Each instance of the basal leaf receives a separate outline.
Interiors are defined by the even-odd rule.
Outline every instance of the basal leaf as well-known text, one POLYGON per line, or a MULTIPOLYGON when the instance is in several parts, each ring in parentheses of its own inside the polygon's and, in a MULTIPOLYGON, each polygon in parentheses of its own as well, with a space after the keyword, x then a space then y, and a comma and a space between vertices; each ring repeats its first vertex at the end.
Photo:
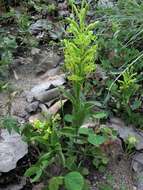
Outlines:
POLYGON ((82 190, 84 185, 84 179, 82 175, 78 172, 72 172, 68 173, 64 178, 65 184, 66 189, 69 190, 82 190))
POLYGON ((81 129, 80 127, 78 133, 84 135, 88 135, 89 133, 89 129, 85 127, 81 127, 81 129))
POLYGON ((106 141, 106 138, 104 136, 93 134, 89 134, 88 138, 88 142, 92 144, 93 145, 98 146, 102 144, 106 141))
POLYGON ((69 114, 67 114, 64 116, 64 120, 67 122, 70 122, 70 124, 73 120, 73 116, 69 114))
POLYGON ((26 171, 24 175, 27 177, 30 177, 31 179, 31 181, 32 183, 38 181, 42 174, 42 171, 40 167, 37 166, 33 166, 31 167, 26 171))
POLYGON ((105 112, 96 112, 94 116, 96 119, 100 119, 105 118, 107 117, 107 113, 105 112))
POLYGON ((49 190, 59 190, 59 188, 63 183, 63 177, 59 176, 58 177, 54 177, 50 179, 49 184, 49 190))

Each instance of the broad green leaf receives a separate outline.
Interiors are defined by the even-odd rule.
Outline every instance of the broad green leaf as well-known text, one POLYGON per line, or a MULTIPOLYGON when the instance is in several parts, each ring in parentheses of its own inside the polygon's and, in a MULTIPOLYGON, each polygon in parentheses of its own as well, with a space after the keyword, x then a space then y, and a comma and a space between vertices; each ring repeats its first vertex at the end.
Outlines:
POLYGON ((82 190, 84 185, 84 179, 82 175, 78 172, 72 172, 68 173, 64 178, 65 184, 66 189, 69 190, 82 190))
POLYGON ((42 175, 42 171, 40 167, 37 166, 33 166, 31 167, 26 171, 24 175, 27 177, 31 177, 31 181, 32 183, 38 181, 39 179, 42 175))
POLYGON ((68 137, 74 137, 76 134, 76 129, 74 128, 68 127, 64 127, 60 132, 61 135, 64 135, 68 137))
POLYGON ((41 162, 45 160, 49 160, 52 159, 53 155, 53 151, 46 153, 40 157, 39 161, 41 162))
POLYGON ((64 116, 64 120, 67 122, 70 122, 70 124, 73 120, 73 116, 69 114, 67 114, 64 116))
POLYGON ((59 188, 63 183, 63 177, 61 176, 57 176, 59 177, 54 177, 49 180, 49 190, 59 190, 59 188))
POLYGON ((112 131, 112 129, 105 125, 101 125, 100 130, 103 134, 113 135, 112 134, 113 129, 112 131))
POLYGON ((80 127, 78 132, 79 134, 88 135, 89 133, 89 129, 85 127, 81 127, 81 129, 80 127))
POLYGON ((107 118, 107 113, 105 112, 96 112, 94 116, 97 120, 98 119, 107 118))
POLYGON ((94 134, 94 132, 92 128, 82 127, 80 127, 78 133, 84 135, 94 134))
POLYGON ((98 146, 102 144, 106 141, 106 138, 104 136, 93 134, 89 134, 88 138, 88 142, 92 144, 93 145, 98 146))
POLYGON ((43 170, 47 168, 52 162, 52 159, 51 162, 49 160, 45 160, 40 163, 40 168, 43 170))

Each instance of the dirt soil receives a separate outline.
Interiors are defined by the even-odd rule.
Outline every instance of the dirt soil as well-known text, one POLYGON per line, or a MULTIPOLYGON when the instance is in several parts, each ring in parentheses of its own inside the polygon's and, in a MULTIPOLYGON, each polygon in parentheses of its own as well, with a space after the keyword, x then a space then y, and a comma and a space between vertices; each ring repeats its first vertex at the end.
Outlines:
POLYGON ((133 177, 131 167, 131 161, 129 157, 124 153, 120 143, 116 143, 110 146, 109 147, 107 151, 106 149, 106 152, 110 160, 108 165, 103 172, 99 172, 93 171, 93 173, 91 179, 93 183, 92 184, 92 190, 134 190, 133 177))

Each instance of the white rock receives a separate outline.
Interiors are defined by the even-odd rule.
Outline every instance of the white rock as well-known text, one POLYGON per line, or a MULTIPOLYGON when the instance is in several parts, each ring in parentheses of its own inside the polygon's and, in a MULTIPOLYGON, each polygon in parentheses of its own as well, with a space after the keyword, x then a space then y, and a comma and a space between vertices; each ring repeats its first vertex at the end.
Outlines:
POLYGON ((125 141, 129 138, 128 137, 132 136, 136 138, 137 142, 135 146, 136 150, 143 150, 143 133, 134 128, 132 125, 126 126, 126 125, 121 119, 117 118, 112 118, 111 117, 110 122, 108 125, 112 128, 116 130, 121 138, 125 141))
POLYGON ((56 87, 63 85, 65 82, 65 75, 63 74, 61 75, 57 75, 53 77, 50 77, 46 80, 39 82, 41 83, 37 85, 31 89, 31 94, 37 95, 38 94, 45 91, 49 90, 49 89, 52 84, 55 88, 56 87))
POLYGON ((57 68, 53 68, 49 70, 40 77, 42 80, 48 77, 52 77, 56 75, 60 75, 62 73, 60 69, 60 67, 55 67, 57 68))
POLYGON ((53 88, 53 89, 42 92, 34 96, 35 99, 41 102, 45 102, 50 101, 53 99, 54 99, 60 96, 60 90, 57 88, 53 88))
POLYGON ((3 129, 1 130, 0 145, 0 172, 8 172, 13 169, 16 168, 17 161, 23 157, 28 153, 28 147, 27 143, 24 142, 19 134, 13 131, 10 135, 7 130, 3 129))
POLYGON ((99 0, 98 3, 98 7, 105 8, 110 8, 114 6, 114 4, 113 0, 99 0))
POLYGON ((142 152, 139 152, 135 153, 135 154, 132 159, 132 166, 133 170, 137 173, 139 173, 143 172, 143 153, 142 152))
POLYGON ((32 48, 31 53, 32 55, 39 54, 40 53, 40 49, 38 48, 32 48))
POLYGON ((45 19, 40 19, 35 22, 36 23, 31 24, 30 29, 29 27, 29 31, 33 34, 34 34, 43 30, 47 30, 51 29, 51 22, 45 19))
POLYGON ((54 115, 58 112, 67 101, 67 99, 63 100, 60 100, 58 101, 54 104, 48 109, 49 114, 54 115))

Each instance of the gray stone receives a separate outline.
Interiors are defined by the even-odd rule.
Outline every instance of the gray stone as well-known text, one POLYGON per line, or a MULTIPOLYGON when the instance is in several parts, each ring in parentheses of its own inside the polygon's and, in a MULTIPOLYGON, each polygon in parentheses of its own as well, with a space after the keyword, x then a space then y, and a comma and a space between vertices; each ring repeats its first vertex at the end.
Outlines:
POLYGON ((48 113, 48 109, 46 105, 41 103, 40 105, 39 103, 39 108, 41 108, 41 112, 46 113, 48 113))
POLYGON ((61 69, 60 71, 60 67, 57 67, 49 70, 40 77, 41 79, 45 79, 46 78, 51 77, 62 74, 61 69))
POLYGON ((99 0, 98 3, 98 7, 103 8, 112 8, 113 7, 115 3, 114 2, 116 1, 110 0, 99 0))
POLYGON ((51 86, 57 87, 63 85, 65 82, 65 75, 61 74, 63 75, 57 75, 53 77, 47 78, 46 80, 39 82, 41 83, 35 86, 31 89, 31 94, 33 94, 33 96, 36 96, 40 93, 47 91, 51 88, 51 86))
POLYGON ((143 148, 143 133, 134 128, 132 125, 126 126, 124 122, 121 119, 117 118, 111 118, 110 121, 111 122, 107 124, 112 128, 116 130, 120 137, 121 138, 125 141, 126 141, 128 137, 132 136, 136 138, 137 142, 135 146, 136 150, 142 150, 143 148))
POLYGON ((3 129, 1 131, 0 148, 0 172, 8 172, 13 169, 16 168, 16 165, 18 161, 19 160, 23 157, 28 153, 28 146, 26 142, 24 142, 19 134, 13 131, 12 132, 10 135, 7 130, 3 129))
POLYGON ((53 104, 48 110, 49 114, 54 115, 63 107, 61 106, 65 106, 64 105, 67 101, 67 99, 63 100, 60 100, 53 104))
POLYGON ((20 117, 25 118, 27 115, 27 111, 26 113, 25 108, 27 105, 27 101, 26 103, 25 98, 21 97, 15 97, 11 104, 11 108, 10 112, 11 110, 11 115, 20 117))
POLYGON ((143 153, 138 153, 138 152, 133 156, 132 161, 132 166, 134 171, 138 173, 142 172, 143 170, 143 153))
POLYGON ((32 34, 36 34, 43 30, 50 30, 51 28, 51 22, 46 19, 41 19, 37 20, 33 25, 32 23, 29 29, 32 34))
POLYGON ((65 76, 63 73, 62 75, 58 75, 51 77, 46 78, 48 79, 42 80, 36 85, 32 88, 30 92, 27 92, 26 97, 27 102, 31 103, 32 101, 37 100, 46 102, 45 101, 47 102, 53 99, 58 97, 59 95, 59 91, 57 87, 61 86, 66 82, 65 77, 65 76))
POLYGON ((40 53, 40 49, 38 48, 32 48, 31 53, 32 55, 39 54, 40 53))
POLYGON ((19 183, 15 184, 8 185, 8 186, 4 188, 0 188, 0 190, 22 190, 23 188, 26 184, 26 178, 23 177, 20 181, 19 183))
POLYGON ((143 190, 143 172, 141 172, 135 175, 136 180, 136 184, 137 188, 135 189, 139 190, 143 190))
POLYGON ((54 66, 55 68, 60 61, 61 59, 62 58, 55 53, 56 52, 50 51, 43 51, 34 55, 33 56, 33 64, 37 65, 36 73, 37 75, 42 73, 42 74, 46 72, 48 70, 53 69, 54 66))
POLYGON ((29 113, 32 113, 37 111, 39 104, 39 103, 40 102, 37 101, 33 102, 26 106, 25 110, 29 113))
POLYGON ((44 188, 44 184, 42 183, 40 183, 36 185, 31 189, 34 190, 42 190, 44 188))
POLYGON ((27 92, 26 97, 26 101, 29 103, 33 102, 34 100, 33 94, 31 92, 27 92))
POLYGON ((37 113, 29 117, 28 121, 31 123, 33 123, 38 120, 44 121, 45 119, 44 115, 41 113, 37 113))
POLYGON ((41 102, 46 102, 51 101, 51 100, 56 98, 60 96, 60 92, 58 88, 55 88, 50 90, 42 92, 41 92, 34 96, 35 99, 41 102))
POLYGON ((48 108, 52 106, 57 100, 57 98, 53 99, 51 101, 47 102, 45 102, 45 104, 48 108))

